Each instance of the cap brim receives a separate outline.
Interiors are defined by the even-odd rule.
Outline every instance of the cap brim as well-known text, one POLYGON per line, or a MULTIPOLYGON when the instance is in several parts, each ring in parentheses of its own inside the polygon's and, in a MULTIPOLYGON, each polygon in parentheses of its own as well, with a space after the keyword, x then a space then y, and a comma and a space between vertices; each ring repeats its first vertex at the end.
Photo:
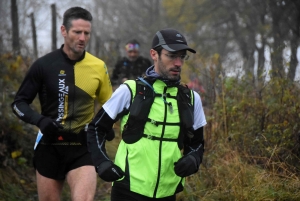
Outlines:
POLYGON ((184 44, 170 44, 166 45, 161 45, 163 48, 170 52, 174 52, 182 50, 187 50, 193 53, 195 53, 197 52, 193 49, 184 44))

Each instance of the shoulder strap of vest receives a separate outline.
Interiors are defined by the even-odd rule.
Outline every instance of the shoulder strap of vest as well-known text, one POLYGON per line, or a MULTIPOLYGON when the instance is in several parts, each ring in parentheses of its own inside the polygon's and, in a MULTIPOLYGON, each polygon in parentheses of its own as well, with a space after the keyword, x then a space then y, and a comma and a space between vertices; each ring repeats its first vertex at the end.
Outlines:
POLYGON ((155 94, 151 87, 153 83, 149 80, 147 78, 146 82, 142 82, 141 80, 137 79, 136 82, 136 93, 132 95, 134 95, 134 97, 130 107, 128 120, 123 130, 122 137, 124 141, 125 142, 129 144, 133 143, 137 141, 142 137, 144 129, 144 127, 148 119, 148 115, 150 111, 150 109, 155 97, 155 94))
POLYGON ((192 131, 193 131, 194 117, 194 95, 193 91, 189 89, 186 85, 180 84, 178 87, 177 100, 180 119, 182 126, 180 127, 180 131, 178 139, 178 145, 181 150, 183 147, 183 143, 184 137, 185 135, 190 138, 194 137, 193 136, 192 131))
POLYGON ((185 85, 181 84, 178 86, 178 90, 177 97, 180 116, 180 118, 185 128, 190 129, 193 127, 194 121, 194 100, 194 96, 193 92, 185 85))

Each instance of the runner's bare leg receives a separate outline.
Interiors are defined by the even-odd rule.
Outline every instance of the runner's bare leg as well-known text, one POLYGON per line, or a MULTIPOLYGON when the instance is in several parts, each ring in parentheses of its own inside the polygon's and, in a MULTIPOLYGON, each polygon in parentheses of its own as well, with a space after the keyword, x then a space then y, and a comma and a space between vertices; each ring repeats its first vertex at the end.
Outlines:
POLYGON ((72 170, 68 172, 67 177, 67 182, 69 185, 71 191, 71 195, 72 201, 93 201, 95 196, 97 181, 97 175, 94 166, 83 166, 72 170))
POLYGON ((56 180, 45 177, 38 173, 40 172, 36 171, 37 186, 38 194, 39 201, 59 201, 63 187, 64 181, 56 180))

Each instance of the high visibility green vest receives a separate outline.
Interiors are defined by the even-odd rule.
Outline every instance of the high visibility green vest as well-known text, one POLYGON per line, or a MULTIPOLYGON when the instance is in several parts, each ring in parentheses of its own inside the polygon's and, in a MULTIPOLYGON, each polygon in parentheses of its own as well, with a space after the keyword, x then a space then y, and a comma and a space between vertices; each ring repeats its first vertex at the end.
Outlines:
MULTIPOLYGON (((125 177, 118 181, 114 182, 114 185, 129 189, 129 190, 148 197, 159 198, 170 196, 183 190, 184 182, 184 178, 178 177, 174 171, 174 163, 178 161, 181 158, 182 154, 177 142, 180 131, 180 117, 176 98, 178 90, 178 87, 167 87, 165 83, 160 80, 156 80, 152 85, 157 95, 158 94, 163 94, 165 98, 165 102, 162 96, 156 96, 150 109, 148 116, 148 120, 145 125, 143 132, 144 136, 140 138, 135 142, 127 143, 122 139, 120 143, 115 158, 115 164, 119 166, 125 173, 125 177)), ((131 91, 133 99, 136 93, 136 81, 132 80, 129 80, 125 82, 129 87, 131 91)), ((122 117, 121 122, 121 130, 122 132, 128 120, 130 113, 122 117)))

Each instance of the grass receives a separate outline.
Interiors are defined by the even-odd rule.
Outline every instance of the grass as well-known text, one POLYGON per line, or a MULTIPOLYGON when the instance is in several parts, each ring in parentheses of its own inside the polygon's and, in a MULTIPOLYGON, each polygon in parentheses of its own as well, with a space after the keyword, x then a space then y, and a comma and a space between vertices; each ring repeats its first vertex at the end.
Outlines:
MULTIPOLYGON (((295 201, 299 200, 300 194, 300 187, 299 176, 284 162, 273 161, 272 157, 264 159, 267 163, 263 166, 255 163, 255 157, 244 152, 239 151, 234 141, 228 142, 224 140, 216 140, 216 136, 222 136, 218 133, 212 132, 207 140, 208 144, 204 155, 204 159, 199 171, 194 175, 187 178, 184 191, 177 195, 177 201, 273 201, 295 201)), ((30 164, 17 165, 12 163, 13 169, 9 166, 0 169, 0 201, 15 201, 19 200, 32 201, 37 200, 37 195, 34 170, 30 164)), ((95 197, 95 201, 109 201, 110 197, 111 183, 105 182, 98 178, 97 190, 95 197)), ((110 158, 113 159, 118 145, 121 138, 118 132, 118 125, 115 125, 116 133, 116 138, 112 141, 107 143, 107 152, 110 158)), ((70 200, 70 193, 69 188, 66 184, 63 190, 62 201, 66 201, 70 200)))
MULTIPOLYGON (((299 200, 300 194, 300 190, 299 177, 287 170, 283 173, 279 173, 273 169, 269 170, 257 165, 248 163, 242 153, 232 149, 232 147, 223 145, 217 146, 218 150, 207 153, 206 158, 201 166, 200 171, 196 174, 187 178, 186 188, 185 191, 178 196, 178 200, 183 201, 216 201, 241 201, 245 200, 250 201, 274 201, 283 200, 288 201, 299 200)), ((284 164, 275 164, 278 165, 285 165, 284 164)))

